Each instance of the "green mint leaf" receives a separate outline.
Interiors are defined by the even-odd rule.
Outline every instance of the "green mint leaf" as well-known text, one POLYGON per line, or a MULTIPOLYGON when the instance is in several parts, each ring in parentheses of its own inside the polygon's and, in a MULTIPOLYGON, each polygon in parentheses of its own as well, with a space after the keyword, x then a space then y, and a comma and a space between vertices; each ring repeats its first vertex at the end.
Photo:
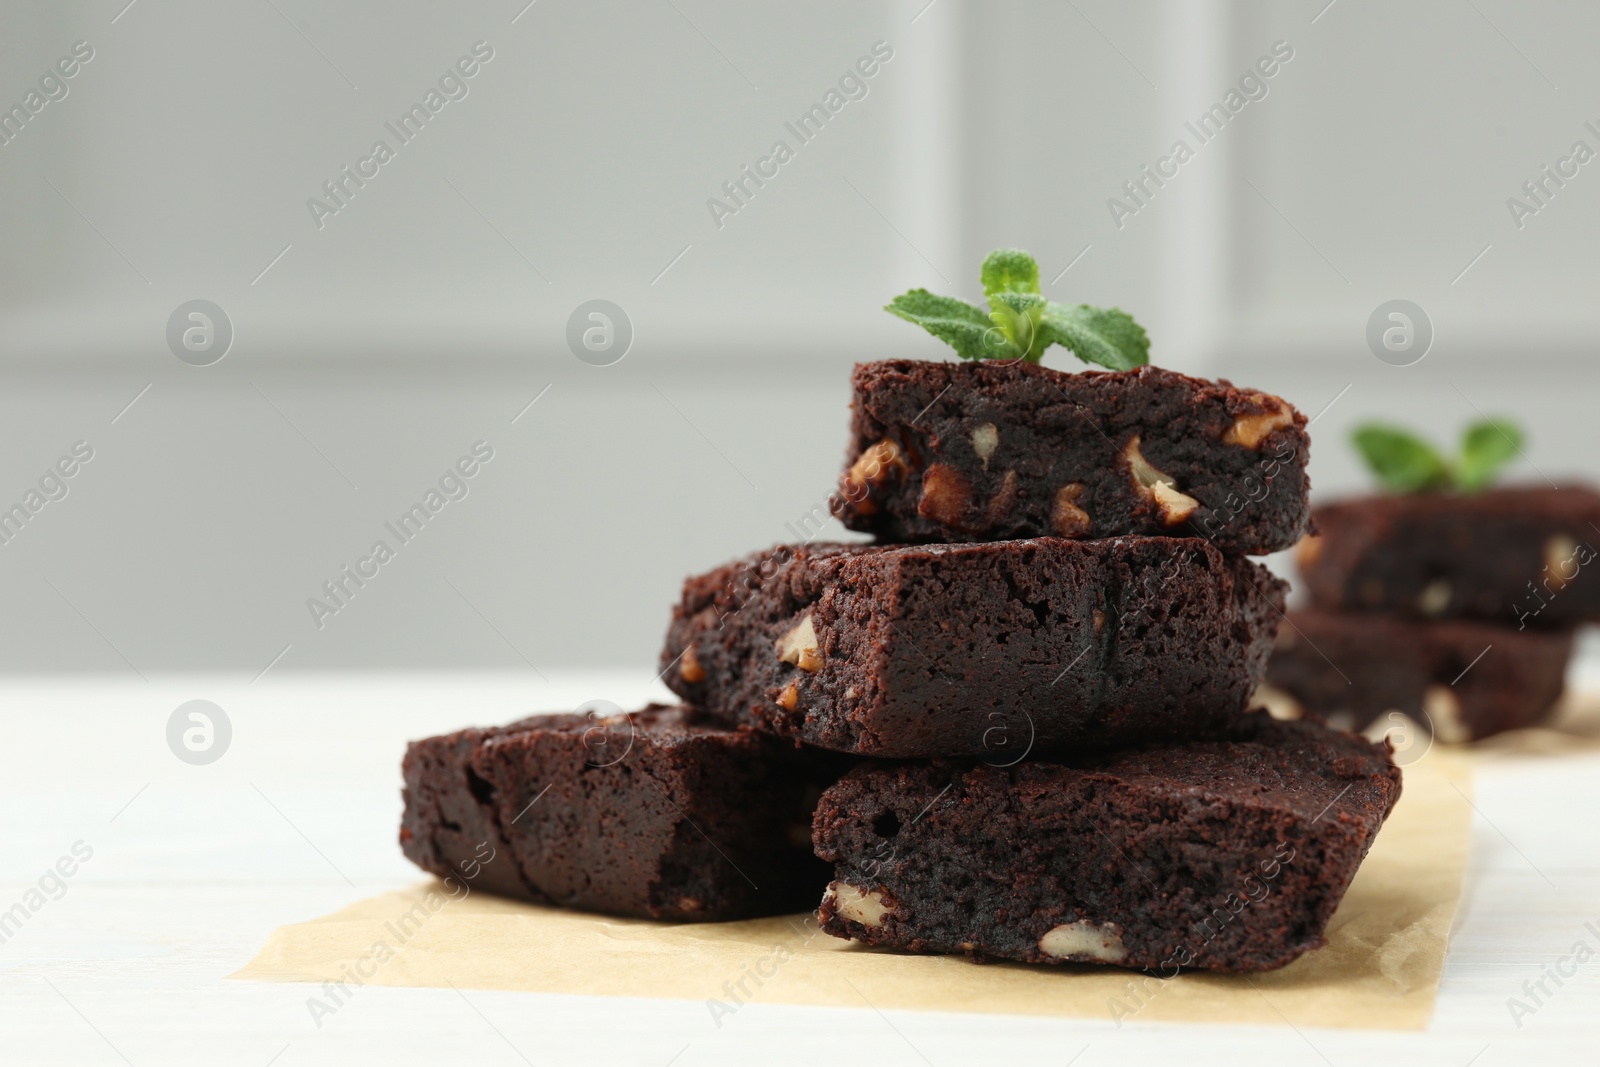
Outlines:
POLYGON ((1366 424, 1353 431, 1352 441, 1368 465, 1386 489, 1393 492, 1404 493, 1447 487, 1452 481, 1450 469, 1436 450, 1426 442, 1400 429, 1379 424, 1366 424))
POLYGON ((954 347, 961 358, 1039 361, 1049 344, 1061 344, 1085 362, 1117 370, 1131 369, 1148 363, 1149 340, 1143 328, 1119 308, 1103 309, 1085 305, 1070 306, 1048 301, 1040 293, 1037 263, 1026 251, 1002 248, 991 253, 982 264, 981 278, 990 307, 988 312, 963 301, 916 289, 897 297, 884 309, 919 326, 954 347))
POLYGON ((916 289, 896 297, 884 310, 921 326, 930 333, 954 347, 961 358, 975 360, 989 358, 1012 359, 1023 355, 997 327, 996 322, 982 309, 957 299, 935 295, 924 289, 916 289))
POLYGON ((1474 492, 1484 489, 1496 478, 1502 468, 1518 454, 1524 442, 1524 436, 1520 428, 1509 420, 1501 418, 1493 418, 1473 424, 1464 433, 1459 460, 1455 468, 1455 480, 1459 488, 1465 491, 1474 492))
POLYGON ((1014 292, 996 292, 989 297, 991 319, 1004 338, 1019 357, 1037 363, 1048 342, 1039 323, 1047 300, 1038 294, 1014 292))
POLYGON ((990 253, 981 267, 981 280, 986 296, 992 297, 1001 292, 1038 294, 1040 290, 1037 263, 1029 253, 1016 249, 1000 249, 990 253))
POLYGON ((1086 305, 1071 306, 1047 301, 1040 324, 1045 344, 1055 343, 1067 348, 1082 361, 1115 370, 1128 370, 1148 363, 1149 342, 1145 330, 1120 308, 1104 309, 1086 305))

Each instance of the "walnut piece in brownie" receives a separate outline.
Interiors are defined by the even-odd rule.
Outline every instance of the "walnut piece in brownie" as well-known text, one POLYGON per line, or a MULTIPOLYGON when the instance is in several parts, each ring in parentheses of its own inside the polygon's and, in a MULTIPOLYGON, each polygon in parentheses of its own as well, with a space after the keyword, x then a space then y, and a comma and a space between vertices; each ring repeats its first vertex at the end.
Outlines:
POLYGON ((617 915, 683 921, 726 920, 805 910, 825 885, 827 868, 812 855, 808 824, 818 794, 845 768, 834 756, 801 751, 753 731, 725 728, 686 708, 652 705, 637 713, 600 718, 578 714, 536 716, 500 728, 470 729, 411 743, 403 761, 405 805, 400 838, 405 855, 426 871, 507 896, 617 915))
POLYGON ((1290 698, 1300 710, 1361 730, 1392 711, 1402 712, 1446 742, 1463 742, 1537 724, 1550 713, 1561 694, 1573 643, 1572 631, 1515 629, 1462 620, 1427 622, 1390 616, 1309 609, 1289 612, 1268 665, 1265 683, 1290 698))
POLYGON ((978 541, 1042 536, 1097 538, 1134 534, 1203 537, 1228 554, 1265 553, 1291 547, 1309 528, 1306 418, 1281 398, 1148 366, 1131 371, 1066 373, 1031 363, 893 361, 858 364, 853 375, 851 444, 833 509, 847 527, 890 541, 978 541))
POLYGON ((835 864, 835 875, 818 913, 824 931, 866 944, 924 953, 956 953, 1037 963, 1101 963, 1148 970, 1167 977, 1191 968, 1240 973, 1278 968, 1324 943, 1325 927, 1400 793, 1400 775, 1384 747, 1309 722, 1281 723, 1261 713, 1245 715, 1219 740, 1123 751, 1085 762, 1027 760, 1009 768, 949 761, 857 768, 824 793, 813 824, 818 855, 835 864))
POLYGON ((1025 753, 1134 743, 1198 735, 1241 710, 1262 673, 1281 611, 1285 585, 1261 566, 1195 539, 1135 538, 1084 541, 1049 538, 968 544, 780 546, 689 579, 670 625, 662 660, 666 682, 680 697, 722 718, 827 749, 880 757, 981 756, 994 762, 1013 762, 1025 753))
POLYGON ((1419 618, 1477 617, 1515 628, 1560 627, 1600 619, 1600 577, 1595 577, 1596 546, 1600 546, 1600 492, 1584 487, 1517 486, 1492 489, 1476 494, 1427 493, 1357 498, 1315 508, 1314 517, 1321 536, 1307 539, 1297 551, 1297 563, 1316 607, 1400 613, 1419 618))

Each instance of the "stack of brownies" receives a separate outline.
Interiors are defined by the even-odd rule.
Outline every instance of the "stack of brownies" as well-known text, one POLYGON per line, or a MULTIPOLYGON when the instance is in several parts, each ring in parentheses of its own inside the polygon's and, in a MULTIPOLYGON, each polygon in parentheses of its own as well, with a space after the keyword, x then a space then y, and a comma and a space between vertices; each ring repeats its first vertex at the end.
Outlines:
POLYGON ((814 909, 827 933, 889 948, 1052 963, 1092 961, 1145 969, 1251 971, 1280 966, 1322 943, 1324 928, 1400 791, 1387 749, 1310 721, 1282 722, 1245 708, 1265 669, 1287 587, 1247 556, 1291 547, 1308 527, 1305 418, 1279 398, 1153 368, 1068 374, 1031 363, 890 361, 857 366, 847 467, 830 507, 848 527, 875 535, 872 544, 786 543, 687 580, 667 633, 662 677, 685 704, 611 716, 549 715, 415 742, 405 757, 404 852, 424 869, 448 877, 492 852, 477 885, 534 901, 661 920, 723 920, 814 909))
POLYGON ((1548 716, 1562 693, 1576 625, 1600 620, 1600 581, 1585 575, 1600 533, 1600 493, 1588 488, 1503 487, 1477 493, 1429 492, 1353 499, 1321 507, 1313 515, 1320 535, 1305 539, 1296 554, 1312 606, 1290 613, 1269 667, 1264 698, 1279 715, 1306 711, 1360 730, 1388 715, 1406 714, 1444 742, 1462 742, 1536 724, 1548 716))

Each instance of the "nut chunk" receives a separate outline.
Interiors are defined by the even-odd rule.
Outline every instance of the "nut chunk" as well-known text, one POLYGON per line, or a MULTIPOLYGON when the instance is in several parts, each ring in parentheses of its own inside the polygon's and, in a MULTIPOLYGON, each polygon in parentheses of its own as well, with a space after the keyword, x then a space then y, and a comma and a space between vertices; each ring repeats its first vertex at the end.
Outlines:
POLYGON ((684 681, 688 683, 696 683, 705 680, 705 672, 698 660, 693 646, 689 646, 683 652, 679 667, 679 672, 684 681))
POLYGON ((892 440, 883 439, 862 451, 845 475, 841 488, 847 500, 852 501, 857 510, 866 509, 863 513, 870 513, 873 507, 870 497, 870 490, 883 484, 891 478, 905 472, 906 464, 897 445, 892 440))
POLYGON ((811 615, 806 615, 796 627, 780 638, 776 644, 780 661, 814 673, 823 665, 817 636, 811 615))
POLYGON ((668 631, 663 668, 692 644, 705 674, 699 683, 667 670, 667 682, 681 697, 722 719, 836 751, 891 757, 988 754, 998 740, 1035 752, 1193 736, 1240 710, 1259 680, 1277 626, 1285 585, 1256 563, 1225 556, 1201 539, 1137 538, 1081 541, 1041 538, 976 544, 783 546, 689 579, 668 631))
POLYGON ((758 734, 726 728, 687 708, 652 705, 639 712, 602 718, 576 714, 536 716, 500 728, 470 729, 411 743, 402 764, 405 806, 400 837, 405 856, 439 877, 473 878, 472 887, 512 897, 625 916, 686 921, 717 921, 788 912, 812 906, 828 881, 826 867, 811 854, 808 827, 816 794, 845 769, 834 756, 792 747, 758 734))
POLYGON ((1155 503, 1160 513, 1163 525, 1172 526, 1185 520, 1200 506, 1197 500, 1175 489, 1176 482, 1173 477, 1158 470, 1145 459, 1140 449, 1140 437, 1136 435, 1129 440, 1124 452, 1135 487, 1149 496, 1155 503))
POLYGON ((829 885, 824 905, 841 917, 869 928, 876 928, 882 924, 883 916, 893 908, 881 890, 862 890, 847 883, 836 881, 829 885))
POLYGON ((893 360, 858 364, 853 375, 852 437, 833 511, 848 528, 873 534, 883 542, 992 541, 1052 535, 1070 537, 1181 534, 1206 537, 1226 554, 1259 554, 1291 548, 1309 528, 1306 418, 1279 397, 1147 366, 1130 371, 1069 373, 1032 363, 1003 365, 995 361, 930 362, 893 360), (1128 441, 1138 440, 1144 478, 1129 478, 1128 441), (1075 485, 1082 496, 1062 499, 1063 487, 1075 485))
POLYGON ((1267 410, 1240 415, 1223 435, 1223 442, 1230 444, 1235 444, 1255 450, 1273 431, 1293 426, 1295 412, 1277 397, 1263 397, 1267 405, 1267 410))
POLYGON ((1092 522, 1090 516, 1078 503, 1083 494, 1084 486, 1080 483, 1074 483, 1059 489, 1052 514, 1053 533, 1064 538, 1074 538, 1086 536, 1092 530, 1092 522))
POLYGON ((936 464, 929 467, 923 476, 922 491, 918 504, 918 513, 941 523, 953 527, 962 526, 971 495, 971 488, 966 478, 953 467, 943 464, 936 464))
POLYGON ((1400 793, 1400 776, 1385 748, 1311 722, 1282 723, 1258 712, 1241 716, 1213 739, 1060 761, 1032 758, 1008 767, 960 762, 862 766, 823 793, 813 825, 817 854, 835 865, 835 877, 818 910, 824 932, 904 952, 953 953, 1049 964, 1068 962, 1120 965, 1168 977, 1188 968, 1249 973, 1274 969, 1323 944, 1325 927, 1400 793))

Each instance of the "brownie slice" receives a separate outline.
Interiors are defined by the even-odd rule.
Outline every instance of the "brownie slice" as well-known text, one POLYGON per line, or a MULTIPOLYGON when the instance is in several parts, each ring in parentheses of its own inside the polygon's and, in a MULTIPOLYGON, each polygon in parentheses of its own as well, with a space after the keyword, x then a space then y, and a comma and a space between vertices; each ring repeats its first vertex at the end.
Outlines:
POLYGON ((1197 539, 1139 538, 1087 541, 1041 538, 972 544, 892 545, 787 544, 689 579, 671 621, 662 660, 666 682, 679 696, 721 717, 823 748, 881 757, 981 756, 1010 763, 1027 752, 1116 745, 1200 734, 1242 709, 1265 667, 1287 586, 1262 567, 1197 539))
POLYGON ((403 762, 405 808, 399 840, 407 857, 427 871, 502 895, 624 916, 687 921, 729 920, 811 908, 826 881, 827 868, 811 854, 809 819, 821 789, 845 769, 833 756, 796 750, 761 734, 719 726, 691 709, 652 705, 639 712, 602 718, 579 714, 542 715, 497 728, 467 730, 411 743, 403 762))
POLYGON ((1268 665, 1266 683, 1291 698, 1300 710, 1362 729, 1392 710, 1402 712, 1430 729, 1441 740, 1458 743, 1537 724, 1551 711, 1561 694, 1574 639, 1571 631, 1515 629, 1468 621, 1423 622, 1388 616, 1314 609, 1289 612, 1268 665))
POLYGON ((893 361, 857 364, 853 376, 853 412, 845 472, 830 505, 846 526, 888 541, 970 541, 1052 536, 1089 539, 1140 533, 1204 537, 1227 553, 1265 553, 1291 547, 1309 527, 1306 418, 1278 397, 1148 366, 1125 372, 1063 372, 1032 363, 893 361))
POLYGON ((1466 495, 1439 493, 1366 497, 1318 507, 1313 514, 1321 535, 1303 542, 1296 557, 1316 607, 1402 613, 1421 618, 1476 617, 1515 627, 1560 627, 1600 619, 1600 580, 1589 574, 1600 539, 1600 492, 1583 486, 1564 489, 1520 485, 1466 495))
POLYGON ((1253 713, 1242 717, 1223 739, 1133 750, 1073 763, 1029 760, 1009 768, 942 761, 856 769, 824 793, 813 824, 818 855, 835 864, 835 877, 818 911, 822 928, 833 935, 889 948, 1045 963, 1109 963, 1173 976, 1182 968, 1244 973, 1276 968, 1323 944, 1325 927, 1400 793, 1400 775, 1384 747, 1308 722, 1284 723, 1253 713))

